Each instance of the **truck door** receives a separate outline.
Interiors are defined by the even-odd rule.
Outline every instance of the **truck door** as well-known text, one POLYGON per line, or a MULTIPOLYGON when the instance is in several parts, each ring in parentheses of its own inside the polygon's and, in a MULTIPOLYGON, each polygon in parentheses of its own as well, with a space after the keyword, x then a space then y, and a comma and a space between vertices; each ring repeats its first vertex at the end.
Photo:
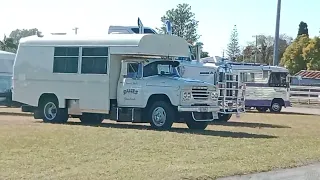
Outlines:
POLYGON ((142 85, 143 81, 142 79, 143 75, 142 71, 143 67, 142 63, 138 62, 125 62, 123 63, 127 63, 127 73, 119 83, 118 86, 118 93, 117 97, 118 101, 118 106, 123 107, 142 107, 143 103, 143 92, 142 85))

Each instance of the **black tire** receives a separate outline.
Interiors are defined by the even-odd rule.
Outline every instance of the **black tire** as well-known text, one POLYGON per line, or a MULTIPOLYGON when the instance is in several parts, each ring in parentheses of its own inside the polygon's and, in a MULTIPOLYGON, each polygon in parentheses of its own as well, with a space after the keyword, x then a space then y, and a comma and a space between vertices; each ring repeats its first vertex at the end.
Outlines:
POLYGON ((151 106, 148 111, 148 118, 150 121, 151 127, 158 130, 167 130, 171 128, 173 124, 174 118, 175 120, 175 115, 176 113, 173 107, 170 103, 163 101, 155 101, 151 106), (159 113, 160 118, 164 118, 162 119, 156 120, 156 113, 159 113))
POLYGON ((273 100, 269 109, 270 109, 270 112, 275 113, 277 113, 281 112, 283 103, 279 100, 273 100))
POLYGON ((80 118, 81 123, 88 124, 101 124, 104 119, 102 115, 93 113, 84 113, 80 116, 79 120, 80 118))
POLYGON ((43 120, 43 122, 50 123, 66 123, 68 120, 68 112, 66 108, 59 108, 59 104, 57 98, 53 97, 48 97, 43 99, 42 99, 39 106, 40 113, 43 120), (51 111, 50 109, 51 107, 51 111))
POLYGON ((208 122, 204 121, 194 121, 192 117, 191 118, 191 114, 190 116, 186 121, 186 123, 189 129, 196 130, 202 130, 206 129, 207 125, 208 127, 208 122))
POLYGON ((261 112, 265 112, 269 109, 266 107, 256 107, 257 111, 263 113, 261 112))
POLYGON ((218 113, 218 120, 213 120, 216 122, 226 122, 230 120, 232 116, 232 114, 228 114, 218 113))

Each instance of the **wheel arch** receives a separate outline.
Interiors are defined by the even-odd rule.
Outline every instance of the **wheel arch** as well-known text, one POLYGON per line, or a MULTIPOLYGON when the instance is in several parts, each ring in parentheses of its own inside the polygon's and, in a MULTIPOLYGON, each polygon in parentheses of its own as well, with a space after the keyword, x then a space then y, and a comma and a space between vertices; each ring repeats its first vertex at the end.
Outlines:
POLYGON ((40 106, 41 102, 47 98, 55 98, 58 102, 59 109, 60 108, 65 108, 65 104, 66 104, 63 99, 59 98, 56 94, 52 93, 45 93, 41 94, 38 100, 38 107, 40 106))

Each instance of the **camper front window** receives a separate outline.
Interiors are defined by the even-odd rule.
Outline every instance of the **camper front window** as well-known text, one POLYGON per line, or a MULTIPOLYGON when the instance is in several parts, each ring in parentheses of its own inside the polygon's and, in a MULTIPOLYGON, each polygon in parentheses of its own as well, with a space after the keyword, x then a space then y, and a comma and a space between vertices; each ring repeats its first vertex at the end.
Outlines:
POLYGON ((134 62, 132 63, 128 63, 127 68, 127 78, 141 78, 142 76, 142 64, 140 63, 134 62))
POLYGON ((175 64, 170 62, 164 61, 158 61, 150 63, 145 66, 144 65, 143 76, 146 77, 158 75, 163 76, 178 76, 179 78, 179 75, 176 68, 175 64))

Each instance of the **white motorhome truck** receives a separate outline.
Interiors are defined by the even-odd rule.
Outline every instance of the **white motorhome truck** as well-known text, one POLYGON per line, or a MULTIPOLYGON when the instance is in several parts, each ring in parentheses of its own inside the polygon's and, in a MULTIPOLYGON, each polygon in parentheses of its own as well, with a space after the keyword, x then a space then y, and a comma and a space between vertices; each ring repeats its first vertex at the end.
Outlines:
POLYGON ((173 122, 185 122, 190 129, 205 129, 210 121, 217 119, 219 108, 217 99, 218 93, 216 86, 197 80, 193 80, 180 77, 176 68, 180 62, 172 60, 177 56, 188 56, 187 42, 183 39, 175 36, 143 34, 110 34, 103 37, 87 37, 64 35, 55 35, 39 37, 35 36, 20 39, 19 45, 14 66, 13 83, 13 100, 28 105, 22 107, 23 111, 33 111, 35 119, 41 119, 45 122, 63 123, 68 120, 69 115, 80 118, 81 122, 88 123, 101 123, 105 117, 119 122, 131 122, 150 123, 154 129, 167 129, 171 127, 173 122))
MULTIPOLYGON (((220 112, 217 121, 222 121, 224 122, 230 120, 232 114, 240 115, 240 114, 245 112, 245 108, 244 104, 245 100, 245 84, 240 82, 239 73, 232 72, 231 67, 224 64, 212 65, 205 65, 199 61, 200 59, 201 49, 197 45, 197 51, 196 56, 193 55, 192 50, 193 46, 188 43, 189 57, 175 57, 180 62, 180 66, 178 67, 179 73, 182 77, 187 78, 196 79, 211 83, 216 85, 219 90, 219 98, 220 112)), ((139 34, 139 26, 109 26, 108 34, 139 34)), ((158 34, 155 30, 149 27, 143 27, 145 34, 158 34)))
POLYGON ((8 52, 4 51, 0 51, 0 104, 3 105, 10 105, 11 103, 11 95, 12 79, 12 75, 13 65, 15 57, 15 53, 8 52))

